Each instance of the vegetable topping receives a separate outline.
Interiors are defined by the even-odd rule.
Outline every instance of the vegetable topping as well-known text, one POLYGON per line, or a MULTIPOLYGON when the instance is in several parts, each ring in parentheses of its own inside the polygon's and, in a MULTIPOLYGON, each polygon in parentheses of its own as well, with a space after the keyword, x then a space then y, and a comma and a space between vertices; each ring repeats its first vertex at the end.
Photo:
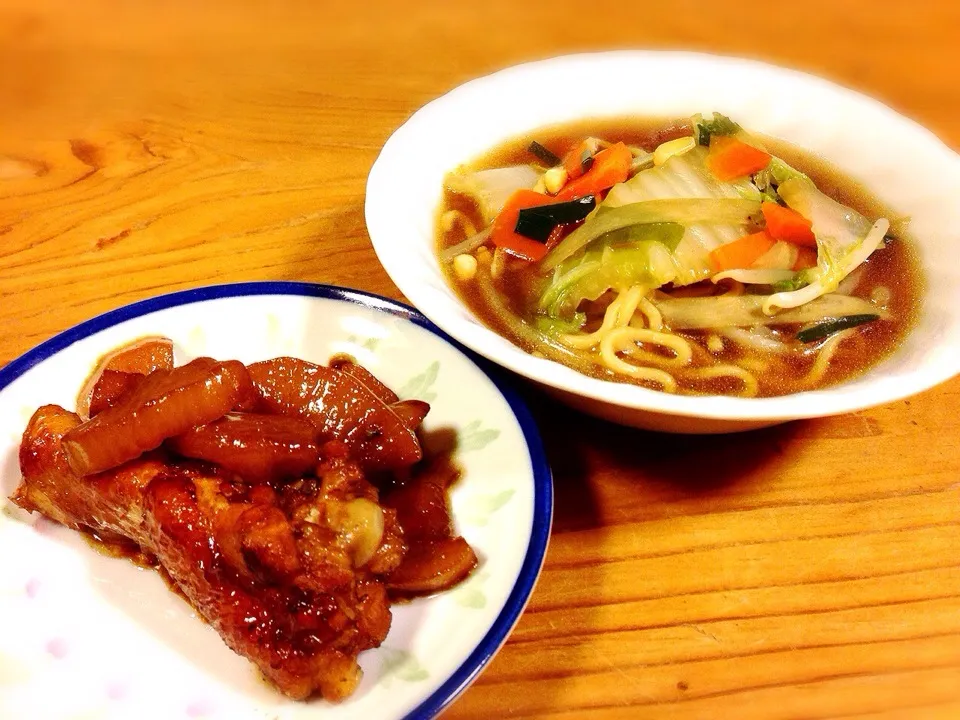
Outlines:
POLYGON ((588 171, 577 176, 570 172, 567 166, 569 181, 557 195, 558 199, 567 200, 599 193, 627 180, 633 158, 632 154, 625 144, 621 142, 604 149, 595 155, 588 171))
MULTIPOLYGON (((719 364, 682 371, 704 383, 717 379, 740 388, 738 394, 756 394, 760 363, 747 364, 743 347, 770 349, 785 356, 803 346, 866 323, 891 320, 888 288, 868 297, 857 287, 865 273, 858 271, 875 250, 884 248, 890 229, 887 219, 872 220, 823 193, 808 176, 772 154, 729 117, 715 113, 710 117, 693 116, 689 135, 678 124, 656 132, 659 142, 642 147, 588 137, 572 142, 551 138, 550 145, 569 148, 562 158, 535 140, 526 148, 540 163, 449 174, 445 188, 475 201, 477 213, 449 209, 447 226, 459 228, 438 255, 460 285, 473 285, 515 334, 546 348, 545 354, 596 374, 598 364, 615 375, 624 374, 669 391, 677 391, 671 373, 692 362, 691 339, 676 332, 708 332, 700 347, 719 364), (530 309, 531 317, 512 316, 495 297, 517 273, 527 273, 513 304, 530 309)), ((846 334, 823 346, 827 358, 809 371, 811 384, 820 375, 846 334)))
POLYGON ((534 140, 528 147, 528 151, 540 160, 548 167, 553 167, 561 164, 561 159, 547 148, 534 140))
POLYGON ((722 181, 726 181, 752 174, 764 169, 770 164, 771 155, 733 137, 715 135, 711 137, 707 165, 716 178, 722 181))
POLYGON ((826 320, 798 332, 796 336, 797 340, 806 343, 818 341, 838 332, 880 319, 878 314, 858 314, 839 318, 826 320))
POLYGON ((813 223, 796 211, 772 202, 762 202, 761 209, 766 225, 766 230, 771 237, 811 248, 817 248, 816 238, 811 228, 813 223))
POLYGON ((517 222, 514 229, 516 233, 539 242, 546 242, 557 226, 578 222, 584 219, 594 208, 596 204, 594 195, 589 195, 570 201, 554 203, 520 209, 517 222))

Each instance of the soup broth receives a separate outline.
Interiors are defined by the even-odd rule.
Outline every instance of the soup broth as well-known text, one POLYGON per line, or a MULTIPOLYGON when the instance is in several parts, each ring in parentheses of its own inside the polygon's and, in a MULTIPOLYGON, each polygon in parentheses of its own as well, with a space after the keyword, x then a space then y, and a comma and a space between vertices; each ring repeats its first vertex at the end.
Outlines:
MULTIPOLYGON (((878 217, 892 221, 878 248, 839 282, 839 287, 806 307, 811 310, 831 300, 862 311, 828 312, 824 317, 777 320, 740 324, 689 328, 686 321, 671 320, 678 299, 701 297, 707 318, 692 323, 710 325, 711 302, 728 309, 802 286, 802 277, 811 285, 817 269, 780 268, 773 277, 794 277, 793 288, 716 278, 715 266, 704 279, 668 282, 661 285, 623 283, 566 310, 576 321, 548 317, 543 301, 545 290, 564 266, 550 263, 561 239, 602 214, 611 196, 604 190, 595 197, 597 208, 582 222, 556 226, 546 242, 547 256, 536 262, 477 235, 491 226, 491 214, 475 194, 447 185, 437 221, 437 247, 445 277, 478 318, 528 352, 556 360, 595 377, 684 394, 717 394, 764 397, 788 394, 839 383, 863 373, 896 350, 916 318, 923 283, 915 253, 904 224, 862 186, 825 161, 777 139, 751 137, 751 141, 809 178, 820 192, 863 216, 876 230, 878 217), (472 244, 471 237, 483 242, 452 259, 450 248, 472 244), (609 339, 612 326, 620 327, 617 338, 609 339)), ((586 137, 601 140, 597 151, 619 141, 631 148, 635 164, 651 163, 644 155, 671 141, 684 144, 695 130, 692 121, 622 119, 613 121, 593 121, 548 128, 504 144, 457 172, 463 175, 486 169, 529 165, 543 178, 552 155, 567 162, 586 137), (545 163, 530 154, 533 140, 548 151, 545 163)), ((825 253, 822 233, 816 234, 818 247, 807 250, 771 239, 772 225, 767 223, 765 240, 823 267, 825 253)), ((709 160, 716 150, 700 142, 694 151, 709 160)), ((744 236, 758 230, 752 219, 742 226, 744 236)), ((789 212, 773 186, 767 192, 789 212)), ((760 277, 753 264, 742 274, 760 277)), ((536 189, 549 195, 540 178, 536 189)), ((670 160, 652 167, 670 168, 670 160)), ((584 162, 584 177, 592 169, 584 162)), ((761 186, 760 174, 752 181, 761 186)))

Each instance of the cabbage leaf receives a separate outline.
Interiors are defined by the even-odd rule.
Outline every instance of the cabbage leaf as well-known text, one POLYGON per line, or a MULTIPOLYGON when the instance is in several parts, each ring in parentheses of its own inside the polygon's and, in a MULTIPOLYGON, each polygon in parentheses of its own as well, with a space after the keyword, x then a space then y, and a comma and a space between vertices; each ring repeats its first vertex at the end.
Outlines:
POLYGON ((854 210, 835 201, 817 189, 813 182, 804 176, 790 179, 780 184, 778 192, 787 205, 811 221, 818 247, 818 266, 805 272, 805 279, 810 283, 801 289, 775 293, 768 297, 763 306, 764 313, 771 314, 782 308, 793 308, 835 291, 843 279, 867 259, 880 245, 890 223, 884 218, 872 223, 854 210))
POLYGON ((541 174, 531 165, 516 165, 505 167, 474 171, 457 171, 448 173, 444 180, 445 189, 468 197, 473 200, 480 212, 486 225, 490 224, 500 212, 507 200, 516 190, 534 188, 541 174))

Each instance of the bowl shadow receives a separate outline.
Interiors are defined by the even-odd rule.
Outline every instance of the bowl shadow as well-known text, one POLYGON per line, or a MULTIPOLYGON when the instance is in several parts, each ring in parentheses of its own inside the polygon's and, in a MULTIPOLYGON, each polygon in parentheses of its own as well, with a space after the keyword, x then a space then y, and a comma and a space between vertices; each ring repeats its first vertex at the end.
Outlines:
POLYGON ((554 532, 595 528, 603 526, 603 507, 612 491, 637 493, 644 505, 637 519, 648 519, 672 512, 669 506, 691 500, 710 504, 711 500, 746 494, 759 482, 764 468, 782 457, 801 424, 791 423, 727 435, 679 435, 635 429, 585 415, 534 389, 525 389, 524 395, 540 429, 553 474, 555 495, 554 532))

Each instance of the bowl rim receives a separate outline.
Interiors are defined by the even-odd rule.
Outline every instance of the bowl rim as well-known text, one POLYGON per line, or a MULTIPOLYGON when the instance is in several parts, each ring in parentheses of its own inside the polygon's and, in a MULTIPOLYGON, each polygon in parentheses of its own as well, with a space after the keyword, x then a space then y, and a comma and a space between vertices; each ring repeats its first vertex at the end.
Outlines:
POLYGON ((536 422, 514 385, 513 379, 494 364, 473 352, 451 337, 414 308, 386 297, 363 291, 325 284, 291 281, 252 281, 205 286, 154 296, 113 309, 70 327, 29 350, 0 369, 0 392, 35 366, 77 342, 128 320, 170 308, 218 299, 266 295, 288 295, 332 300, 365 307, 404 319, 433 334, 459 351, 485 374, 501 394, 517 420, 528 454, 533 484, 532 519, 530 537, 514 584, 488 631, 457 668, 427 697, 421 700, 404 718, 434 717, 453 702, 479 675, 507 639, 523 612, 536 584, 548 548, 553 512, 552 475, 536 422))
MULTIPOLYGON (((489 92, 504 80, 539 78, 560 73, 576 65, 596 64, 608 69, 619 62, 700 63, 725 72, 740 70, 771 74, 845 97, 870 112, 880 113, 913 135, 913 139, 958 162, 960 156, 926 128, 877 99, 823 77, 751 58, 682 50, 621 49, 560 55, 513 65, 464 82, 419 108, 389 137, 370 170, 366 190, 365 217, 371 241, 382 265, 405 296, 437 325, 476 352, 506 368, 537 383, 567 393, 621 408, 674 416, 736 422, 773 422, 844 414, 900 400, 939 385, 960 373, 960 352, 952 363, 909 371, 895 383, 884 383, 878 377, 851 392, 837 393, 846 383, 787 395, 758 398, 682 395, 661 392, 631 384, 590 377, 560 363, 531 355, 479 321, 472 323, 457 313, 457 307, 474 316, 442 277, 442 281, 456 301, 446 304, 408 272, 409 259, 400 255, 398 237, 403 231, 387 222, 383 212, 391 177, 405 155, 408 135, 416 135, 436 121, 436 117, 456 115, 455 104, 477 93, 489 92)), ((431 262, 437 263, 431 247, 431 262)))

